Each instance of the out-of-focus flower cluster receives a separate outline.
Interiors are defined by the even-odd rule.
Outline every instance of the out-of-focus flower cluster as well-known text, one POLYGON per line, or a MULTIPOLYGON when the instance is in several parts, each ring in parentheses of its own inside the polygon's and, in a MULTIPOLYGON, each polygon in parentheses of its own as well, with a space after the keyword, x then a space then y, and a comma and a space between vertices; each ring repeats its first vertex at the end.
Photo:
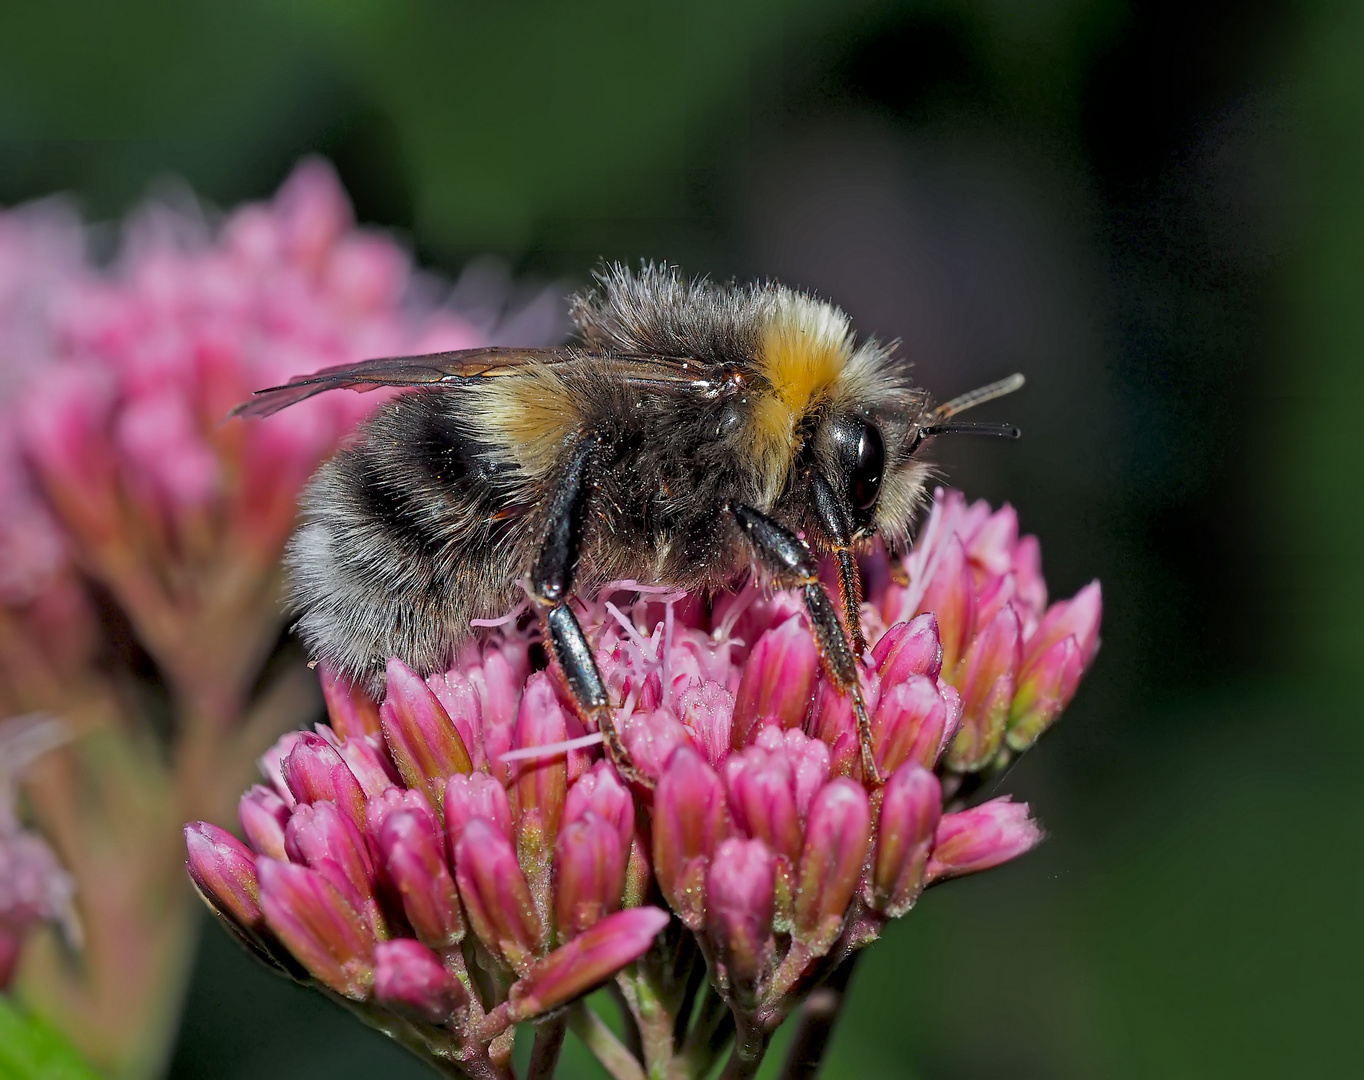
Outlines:
POLYGON ((23 938, 39 924, 50 923, 60 926, 72 943, 79 941, 80 931, 73 904, 74 882, 43 838, 22 826, 16 810, 18 777, 34 760, 66 741, 66 734, 59 722, 43 716, 23 716, 0 722, 0 992, 10 984, 23 938))
MULTIPOLYGON (((83 595, 71 587, 77 573, 94 577, 112 592, 146 647, 172 678, 198 676, 204 647, 239 651, 238 669, 257 661, 279 616, 275 590, 278 553, 294 521, 297 492, 314 467, 379 399, 375 395, 333 394, 301 404, 283 418, 250 425, 221 423, 230 409, 258 389, 320 367, 373 356, 465 347, 484 342, 487 330, 423 297, 408 255, 386 235, 355 229, 345 195, 325 163, 302 164, 270 204, 247 204, 212 229, 199 210, 154 203, 129 221, 119 256, 107 271, 87 260, 79 223, 49 204, 0 215, 0 360, 4 368, 3 422, 0 426, 0 605, 23 616, 47 662, 79 663, 95 645, 95 627, 83 595), (220 628, 187 641, 187 620, 220 628)), ((34 673, 12 664, 8 682, 35 692, 34 673)))
POLYGON ((739 1056, 760 1057, 767 1037, 816 984, 939 881, 993 867, 1031 849, 1042 835, 1025 806, 1005 798, 963 806, 964 777, 1001 768, 1057 718, 1098 647, 1098 584, 1048 608, 1035 539, 1019 539, 1015 514, 940 491, 919 543, 903 561, 876 552, 864 559, 864 626, 870 646, 863 682, 881 785, 864 777, 850 702, 825 681, 800 598, 751 585, 707 599, 629 582, 609 586, 580 613, 613 696, 625 747, 651 785, 627 788, 570 708, 552 671, 533 671, 536 627, 516 611, 463 651, 449 670, 423 681, 396 659, 389 666, 386 699, 378 707, 324 671, 331 726, 288 735, 261 764, 272 784, 251 789, 241 802, 241 825, 251 847, 202 822, 187 829, 190 870, 209 903, 265 957, 359 1003, 381 1027, 402 1016, 431 1055, 504 1069, 504 1026, 564 1004, 614 973, 639 1028, 646 1068, 660 1075, 701 1075, 717 1044, 734 1033, 739 1056), (714 1001, 687 1031, 702 970, 714 1001), (671 923, 650 902, 672 909, 671 923))
MULTIPOLYGON (((0 716, 40 711, 59 716, 72 736, 62 765, 26 777, 26 811, 68 862, 86 936, 81 965, 44 946, 27 952, 19 973, 28 999, 68 1031, 97 1064, 122 1075, 157 1073, 170 1037, 193 921, 174 841, 184 819, 230 815, 243 774, 316 693, 302 664, 268 663, 281 641, 280 553, 295 521, 298 491, 311 472, 385 395, 330 394, 256 424, 223 423, 230 410, 256 390, 326 366, 372 357, 477 346, 504 334, 526 343, 552 343, 564 331, 562 300, 553 292, 514 291, 487 263, 475 264, 452 290, 415 270, 410 255, 391 236, 355 226, 348 200, 329 165, 311 160, 300 165, 273 198, 216 216, 184 193, 155 200, 130 217, 107 260, 92 257, 105 232, 87 228, 60 199, 0 213, 0 716)), ((0 865, 0 890, 39 879, 30 844, 22 861, 0 865)))

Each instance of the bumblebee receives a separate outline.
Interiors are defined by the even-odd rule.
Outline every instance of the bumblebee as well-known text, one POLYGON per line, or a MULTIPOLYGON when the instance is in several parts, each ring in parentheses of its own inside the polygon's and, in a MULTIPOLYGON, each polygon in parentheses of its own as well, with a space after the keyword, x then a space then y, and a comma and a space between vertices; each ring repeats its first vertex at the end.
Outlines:
POLYGON ((769 283, 740 286, 685 280, 674 268, 645 264, 637 273, 616 265, 596 275, 596 287, 571 300, 577 343, 553 348, 492 347, 335 366, 258 393, 236 412, 258 418, 331 388, 411 387, 377 410, 354 441, 321 467, 301 496, 302 522, 287 552, 291 608, 309 651, 373 691, 381 691, 387 658, 395 655, 424 675, 441 670, 471 633, 470 620, 500 616, 515 603, 523 581, 542 618, 545 641, 585 722, 601 731, 610 756, 625 775, 638 780, 614 725, 608 694, 569 600, 610 580, 635 579, 703 592, 731 585, 756 565, 773 585, 801 590, 827 677, 854 702, 866 776, 877 778, 858 673, 862 642, 856 550, 879 533, 892 548, 903 543, 931 473, 920 452, 935 435, 966 429, 1017 436, 1014 428, 953 423, 955 413, 1020 387, 1018 375, 937 406, 911 382, 908 365, 875 339, 857 340, 843 311, 806 293, 769 283), (820 554, 837 560, 841 595, 833 602, 816 575, 820 554))

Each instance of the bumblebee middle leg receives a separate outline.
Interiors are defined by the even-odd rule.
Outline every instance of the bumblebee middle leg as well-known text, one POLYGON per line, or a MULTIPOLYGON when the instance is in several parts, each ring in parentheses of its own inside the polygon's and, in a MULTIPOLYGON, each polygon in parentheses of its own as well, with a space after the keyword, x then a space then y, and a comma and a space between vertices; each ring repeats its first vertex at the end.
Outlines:
POLYGON ((881 784, 873 753, 870 722, 861 690, 856 657, 830 598, 818 579, 818 567, 813 555, 801 540, 762 512, 743 505, 735 505, 732 512, 764 565, 780 585, 801 589, 822 663, 828 676, 840 692, 850 697, 857 723, 864 776, 873 784, 881 784))
POLYGON ((597 448, 597 439, 587 436, 576 445, 548 505, 548 529, 530 576, 531 594, 540 610, 545 639, 564 677, 565 683, 582 719, 593 721, 603 736, 606 751, 617 771, 627 780, 649 785, 649 780, 633 766, 615 725, 609 698, 587 638, 569 604, 573 582, 582 548, 588 476, 597 448))

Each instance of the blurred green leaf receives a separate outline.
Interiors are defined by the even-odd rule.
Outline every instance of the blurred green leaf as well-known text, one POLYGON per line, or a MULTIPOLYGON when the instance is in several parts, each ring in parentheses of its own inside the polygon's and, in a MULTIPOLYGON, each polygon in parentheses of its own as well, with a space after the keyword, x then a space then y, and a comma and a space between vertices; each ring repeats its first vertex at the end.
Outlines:
POLYGON ((0 995, 0 1080, 99 1080, 97 1073, 84 1061, 76 1050, 53 1028, 37 1017, 24 1014, 5 995, 0 995))

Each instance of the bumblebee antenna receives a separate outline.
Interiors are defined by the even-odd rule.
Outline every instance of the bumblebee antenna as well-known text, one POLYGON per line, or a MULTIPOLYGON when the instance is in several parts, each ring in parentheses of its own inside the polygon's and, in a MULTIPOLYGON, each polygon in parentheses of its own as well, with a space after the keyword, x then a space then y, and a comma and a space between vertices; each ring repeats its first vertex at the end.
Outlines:
POLYGON ((924 425, 917 429, 908 451, 912 455, 926 439, 940 435, 961 434, 981 435, 1011 439, 1018 439, 1021 433, 1017 427, 1009 424, 995 423, 944 422, 924 425))
POLYGON ((919 438, 925 438, 948 434, 967 434, 1000 437, 1017 440, 1021 434, 1020 429, 1013 425, 1001 423, 964 423, 958 422, 927 425, 920 428, 917 434, 919 438))
POLYGON ((1020 389, 1025 384, 1025 377, 1020 373, 1016 373, 1005 378, 967 392, 940 405, 933 409, 930 414, 934 420, 943 420, 969 409, 1012 393, 1020 389))

